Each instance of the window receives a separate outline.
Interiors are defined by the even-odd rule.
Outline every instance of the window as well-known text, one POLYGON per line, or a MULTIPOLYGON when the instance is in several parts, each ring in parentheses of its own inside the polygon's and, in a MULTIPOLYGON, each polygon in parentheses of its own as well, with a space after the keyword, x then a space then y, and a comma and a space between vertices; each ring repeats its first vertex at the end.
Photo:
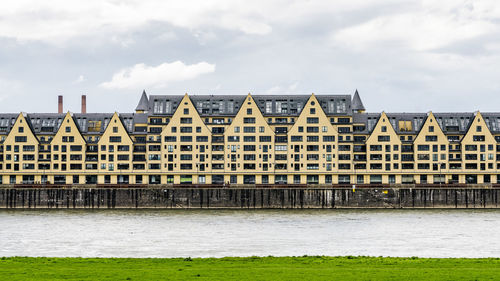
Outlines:
POLYGON ((183 124, 192 124, 192 118, 188 118, 182 117, 184 118, 180 118, 180 123, 183 124))
POLYGON ((247 115, 251 115, 252 113, 252 108, 247 108, 247 115))
POLYGON ((316 112, 315 108, 310 108, 310 114, 315 114, 316 112))
POLYGON ((254 145, 244 145, 244 151, 254 151, 256 150, 256 146, 254 145))
POLYGON ((287 145, 276 145, 275 148, 276 151, 287 151, 287 145))
POLYGON ((255 142, 255 136, 244 136, 244 142, 255 142))
POLYGON ((234 128, 234 132, 237 133, 241 132, 240 131, 240 127, 239 126, 235 126, 234 128))
POLYGON ((27 142, 27 137, 25 136, 15 136, 15 142, 27 142))
POLYGON ((24 127, 19 127, 18 130, 19 133, 23 133, 24 131, 24 127))
POLYGON ((244 123, 247 124, 254 124, 255 122, 255 118, 253 117, 245 117, 244 119, 244 123))
POLYGON ((477 126, 476 129, 477 132, 481 132, 482 131, 482 127, 481 126, 477 126))
POLYGON ((197 136, 196 139, 197 142, 208 142, 208 136, 197 136))
POLYGON ((255 127, 244 127, 244 133, 255 133, 255 127))
POLYGON ((430 146, 428 145, 418 145, 418 150, 421 151, 428 151, 430 150, 430 146))
POLYGON ((318 133, 319 131, 319 127, 307 127, 307 132, 310 133, 318 133))
POLYGON ((319 118, 315 117, 307 117, 307 123, 310 124, 315 124, 319 123, 319 118))
POLYGON ((259 141, 262 142, 271 142, 271 136, 259 136, 259 141))
POLYGON ((334 142, 335 140, 335 136, 323 136, 323 142, 334 142))
POLYGON ((266 113, 272 113, 272 102, 270 101, 266 101, 265 105, 265 109, 266 113))
POLYGON ((65 132, 69 133, 70 131, 71 133, 71 127, 67 126, 66 128, 65 126, 65 132))
POLYGON ((434 126, 429 126, 429 132, 434 132, 434 126))
POLYGON ((109 142, 121 142, 121 136, 110 136, 109 138, 109 142))
POLYGON ((381 126, 381 131, 383 132, 387 132, 387 127, 385 126, 381 126))
POLYGON ((429 135, 427 136, 425 136, 425 141, 428 142, 436 142, 437 140, 437 136, 429 135))
POLYGON ((184 114, 187 115, 189 114, 189 109, 187 108, 186 107, 183 111, 184 114))
POLYGON ((113 127, 113 133, 118 133, 118 127, 114 126, 116 127, 113 127))
POLYGON ((386 136, 384 135, 382 136, 378 136, 378 141, 381 142, 390 142, 390 136, 386 136))
POLYGON ((180 127, 180 132, 183 133, 192 133, 192 127, 180 127))
POLYGON ((473 137, 473 141, 485 141, 485 136, 483 135, 474 135, 473 137))

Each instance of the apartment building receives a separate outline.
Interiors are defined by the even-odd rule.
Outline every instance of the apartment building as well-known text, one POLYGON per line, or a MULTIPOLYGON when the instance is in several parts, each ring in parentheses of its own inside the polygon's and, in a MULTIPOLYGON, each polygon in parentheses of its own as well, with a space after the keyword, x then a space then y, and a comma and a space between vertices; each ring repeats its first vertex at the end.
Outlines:
POLYGON ((357 91, 352 95, 290 95, 286 96, 252 95, 219 96, 215 95, 147 95, 144 91, 134 113, 86 113, 86 99, 82 97, 82 113, 62 113, 62 97, 59 98, 58 113, 38 113, 0 114, 0 184, 34 183, 51 184, 321 184, 394 184, 417 183, 428 184, 467 183, 471 184, 500 183, 500 144, 500 113, 367 113, 357 91))

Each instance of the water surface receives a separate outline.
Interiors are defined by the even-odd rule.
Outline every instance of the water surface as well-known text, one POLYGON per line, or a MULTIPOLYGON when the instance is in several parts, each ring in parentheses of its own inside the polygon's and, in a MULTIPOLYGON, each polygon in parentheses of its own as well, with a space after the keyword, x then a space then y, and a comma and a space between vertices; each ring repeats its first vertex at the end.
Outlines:
POLYGON ((0 256, 115 257, 189 257, 260 256, 341 255, 448 257, 500 257, 500 210, 451 210, 440 210, 219 210, 52 210, 44 211, 0 210, 0 256))

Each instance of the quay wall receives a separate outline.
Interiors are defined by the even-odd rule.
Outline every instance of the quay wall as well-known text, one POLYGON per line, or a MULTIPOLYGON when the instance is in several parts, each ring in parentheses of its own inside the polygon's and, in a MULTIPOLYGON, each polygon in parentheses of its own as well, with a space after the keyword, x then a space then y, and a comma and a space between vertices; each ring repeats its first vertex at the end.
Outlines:
POLYGON ((357 189, 343 188, 195 188, 160 188, 156 187, 132 188, 106 188, 0 188, 0 209, 106 209, 131 208, 146 209, 150 208, 163 209, 207 209, 211 208, 246 209, 321 209, 344 208, 500 208, 498 200, 500 189, 494 188, 390 188, 386 189, 372 188, 357 189))

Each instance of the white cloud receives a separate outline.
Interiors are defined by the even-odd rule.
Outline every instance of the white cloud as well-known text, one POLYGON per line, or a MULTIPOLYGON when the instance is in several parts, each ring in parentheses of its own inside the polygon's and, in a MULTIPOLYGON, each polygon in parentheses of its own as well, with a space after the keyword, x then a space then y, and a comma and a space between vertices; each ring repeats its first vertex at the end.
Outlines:
MULTIPOLYGON (((3 0, 0 12, 0 37, 14 38, 18 40, 38 40, 58 44, 66 40, 79 36, 116 35, 122 33, 128 33, 154 22, 166 23, 193 31, 218 28, 250 34, 261 35, 269 34, 273 29, 273 25, 281 25, 285 27, 304 21, 310 21, 319 15, 340 16, 346 11, 362 9, 381 4, 378 0, 338 0, 334 3, 322 0, 297 1, 279 0, 187 0, 183 1, 171 0, 130 0, 126 1, 100 0, 73 1, 69 0, 49 0, 45 1, 31 0, 3 0)), ((384 4, 399 1, 395 0, 386 0, 384 4)))
POLYGON ((490 5, 489 1, 470 2, 454 1, 422 1, 420 10, 384 15, 354 26, 350 26, 334 33, 333 38, 334 44, 345 46, 359 50, 371 49, 378 44, 384 44, 392 47, 396 46, 417 51, 428 51, 447 46, 454 43, 478 37, 498 30, 498 25, 489 19, 493 18, 500 19, 500 10, 493 12, 487 9, 490 5))
POLYGON ((165 87, 170 82, 180 81, 193 79, 203 74, 211 73, 215 71, 215 64, 210 64, 206 62, 202 62, 195 64, 187 65, 180 61, 176 61, 171 63, 164 63, 157 66, 148 66, 142 63, 134 65, 134 66, 122 69, 113 75, 111 81, 101 83, 99 86, 110 89, 121 89, 128 88, 132 89, 150 87, 165 87))

